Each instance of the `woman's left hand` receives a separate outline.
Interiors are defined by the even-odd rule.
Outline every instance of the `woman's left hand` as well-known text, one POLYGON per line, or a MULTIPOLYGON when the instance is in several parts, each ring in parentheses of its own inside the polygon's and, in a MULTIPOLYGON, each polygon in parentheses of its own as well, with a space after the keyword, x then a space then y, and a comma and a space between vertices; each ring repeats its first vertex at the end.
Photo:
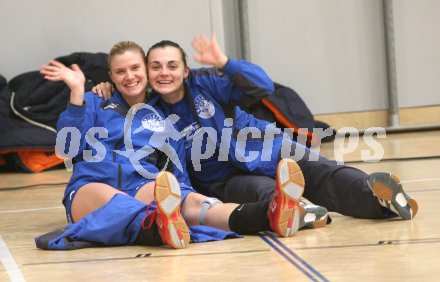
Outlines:
POLYGON ((215 33, 213 33, 210 40, 202 35, 196 35, 192 41, 192 45, 196 52, 193 57, 196 61, 202 64, 209 65, 214 65, 216 68, 221 69, 224 67, 227 62, 228 58, 222 51, 219 46, 216 38, 215 33))

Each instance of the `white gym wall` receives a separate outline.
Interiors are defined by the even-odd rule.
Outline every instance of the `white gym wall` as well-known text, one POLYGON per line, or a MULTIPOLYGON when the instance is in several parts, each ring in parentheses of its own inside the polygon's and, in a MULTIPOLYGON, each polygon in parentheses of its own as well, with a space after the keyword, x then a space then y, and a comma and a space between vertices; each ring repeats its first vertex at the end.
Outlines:
MULTIPOLYGON (((271 1, 259 0, 251 0, 249 4, 251 59, 265 68, 271 75, 273 79, 291 86, 302 95, 314 114, 384 109, 388 108, 387 99, 385 47, 382 7, 382 0, 337 0, 333 1, 311 0, 275 0, 271 1)), ((440 93, 437 83, 440 78, 440 18, 437 14, 440 10, 440 1, 432 0, 394 0, 394 25, 399 107, 408 107, 440 104, 440 93)))
MULTIPOLYGON (((384 44, 384 30, 381 0, 270 0, 248 0, 250 60, 264 67, 274 80, 292 87, 302 96, 314 114, 375 110, 387 108, 386 62, 384 44)), ((192 51, 190 41, 195 34, 200 33, 208 35, 213 31, 217 33, 220 43, 231 57, 240 56, 236 6, 233 0, 130 0, 126 1, 100 0, 59 1, 53 0, 0 0, 0 74, 9 79, 24 72, 36 70, 50 59, 75 52, 107 52, 114 43, 121 40, 132 40, 141 44, 145 49, 161 39, 169 39, 179 42, 188 53, 190 65, 197 66, 191 58, 192 51)), ((440 16, 440 0, 394 0, 394 24, 399 108, 429 105, 440 105, 440 95, 437 83, 440 77, 440 16)))

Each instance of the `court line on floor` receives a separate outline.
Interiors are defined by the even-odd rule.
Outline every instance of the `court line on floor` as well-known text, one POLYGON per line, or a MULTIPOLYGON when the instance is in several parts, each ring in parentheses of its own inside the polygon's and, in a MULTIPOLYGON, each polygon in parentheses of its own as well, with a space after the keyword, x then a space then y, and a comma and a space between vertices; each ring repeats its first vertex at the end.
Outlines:
POLYGON ((373 164, 383 162, 405 161, 413 161, 426 160, 439 159, 440 155, 435 155, 433 156, 422 156, 406 157, 386 158, 381 159, 361 160, 354 160, 344 161, 344 164, 350 164, 367 163, 371 163, 373 164))
POLYGON ((431 188, 429 189, 405 189, 405 192, 415 193, 426 192, 440 192, 440 188, 431 188))
POLYGON ((40 183, 28 185, 19 186, 9 187, 0 187, 0 192, 4 192, 9 191, 26 189, 33 188, 33 189, 50 188, 54 188, 50 186, 57 186, 64 185, 64 186, 68 184, 68 182, 60 182, 56 183, 40 183), (44 187, 44 186, 48 186, 49 187, 44 187))
POLYGON ((216 255, 239 254, 254 253, 269 252, 269 249, 259 249, 257 250, 238 251, 226 252, 220 252, 202 253, 184 254, 156 255, 152 254, 154 253, 138 254, 133 257, 117 257, 113 258, 93 259, 80 260, 66 261, 47 262, 29 263, 23 264, 23 266, 50 265, 61 264, 92 262, 110 261, 117 260, 125 260, 142 259, 147 258, 152 259, 156 258, 173 257, 180 257, 201 256, 216 255))
POLYGON ((294 266, 311 280, 314 281, 330 281, 326 278, 298 255, 285 245, 275 236, 269 232, 265 232, 259 237, 264 241, 282 256, 290 263, 294 266))
POLYGON ((16 281, 25 281, 24 277, 14 259, 1 235, 0 236, 0 260, 4 267, 11 281, 15 282, 16 281))
POLYGON ((440 178, 424 178, 420 179, 406 180, 402 180, 399 182, 404 183, 410 183, 427 182, 431 182, 440 181, 440 178))
POLYGON ((37 208, 29 209, 11 210, 0 210, 0 214, 9 213, 13 213, 28 212, 32 212, 45 210, 58 209, 64 209, 64 207, 62 206, 55 206, 55 207, 37 208))
POLYGON ((339 245, 327 246, 305 247, 300 247, 294 249, 302 250, 323 249, 339 249, 346 248, 369 247, 380 247, 392 245, 413 244, 439 243, 440 243, 440 238, 421 238, 417 239, 397 240, 383 240, 379 241, 376 243, 356 244, 350 245, 339 245))

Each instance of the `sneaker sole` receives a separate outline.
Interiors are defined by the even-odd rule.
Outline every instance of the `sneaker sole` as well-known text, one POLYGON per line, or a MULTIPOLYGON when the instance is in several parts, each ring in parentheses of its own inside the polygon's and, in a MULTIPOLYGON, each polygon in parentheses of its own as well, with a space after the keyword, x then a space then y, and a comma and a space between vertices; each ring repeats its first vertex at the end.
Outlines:
POLYGON ((310 220, 306 220, 307 215, 310 215, 302 205, 299 206, 301 216, 299 229, 306 228, 319 228, 323 227, 327 225, 328 217, 328 213, 326 213, 320 218, 316 219, 316 214, 311 213, 315 216, 314 218, 310 220))
POLYGON ((403 190, 402 186, 399 179, 395 176, 391 174, 387 173, 375 173, 374 183, 370 183, 368 180, 368 185, 373 192, 375 196, 381 200, 386 202, 388 207, 390 203, 398 213, 403 219, 408 220, 414 218, 417 213, 418 209, 418 205, 416 201, 408 196, 403 190))
POLYGON ((299 229, 300 223, 300 213, 299 202, 302 196, 304 189, 304 178, 301 169, 295 161, 288 159, 282 159, 278 165, 277 170, 277 186, 281 190, 279 191, 281 199, 280 202, 283 207, 283 209, 276 220, 276 232, 283 237, 290 237, 299 229))
POLYGON ((181 191, 180 186, 173 174, 166 172, 160 172, 156 178, 155 195, 155 199, 158 211, 158 227, 164 243, 176 249, 186 248, 188 245, 190 240, 190 236, 188 227, 180 212, 181 191))

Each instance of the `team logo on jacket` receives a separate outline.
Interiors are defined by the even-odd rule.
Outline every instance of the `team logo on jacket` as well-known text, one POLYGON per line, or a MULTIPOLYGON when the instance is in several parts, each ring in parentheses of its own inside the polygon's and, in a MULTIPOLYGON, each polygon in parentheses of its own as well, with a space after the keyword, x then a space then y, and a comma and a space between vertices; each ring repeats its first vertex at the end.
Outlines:
POLYGON ((212 117, 215 113, 215 108, 213 103, 205 97, 202 95, 200 95, 195 98, 194 102, 195 108, 199 117, 202 118, 207 119, 212 117))
POLYGON ((154 113, 150 113, 148 114, 142 118, 142 123, 143 127, 152 131, 156 132, 160 132, 164 131, 165 127, 165 123, 163 119, 159 116, 158 116, 154 113))

